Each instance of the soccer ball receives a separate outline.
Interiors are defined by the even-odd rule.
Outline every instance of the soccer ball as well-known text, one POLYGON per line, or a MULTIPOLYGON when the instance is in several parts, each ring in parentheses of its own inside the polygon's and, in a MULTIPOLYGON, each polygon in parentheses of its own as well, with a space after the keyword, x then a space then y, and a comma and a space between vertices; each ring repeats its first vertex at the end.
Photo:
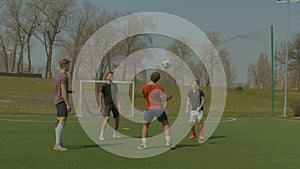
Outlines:
POLYGON ((169 68, 173 65, 172 64, 169 59, 164 60, 162 62, 162 66, 165 68, 169 68))

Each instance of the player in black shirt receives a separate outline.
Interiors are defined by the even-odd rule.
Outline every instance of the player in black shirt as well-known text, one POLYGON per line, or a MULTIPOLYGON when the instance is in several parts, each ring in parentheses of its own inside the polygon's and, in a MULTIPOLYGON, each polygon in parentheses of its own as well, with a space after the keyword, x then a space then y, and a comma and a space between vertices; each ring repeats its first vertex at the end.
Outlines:
POLYGON ((118 89, 116 84, 112 82, 113 78, 113 72, 109 72, 106 76, 107 82, 103 84, 103 85, 100 92, 99 99, 99 112, 103 111, 102 110, 102 101, 104 97, 104 120, 101 128, 101 132, 99 138, 100 140, 104 140, 104 131, 108 122, 109 122, 110 118, 110 112, 114 113, 113 114, 113 118, 115 119, 115 122, 113 138, 120 138, 120 135, 118 134, 119 120, 119 112, 120 108, 119 99, 117 93, 118 93, 118 89), (117 105, 117 106, 115 105, 116 103, 117 105))

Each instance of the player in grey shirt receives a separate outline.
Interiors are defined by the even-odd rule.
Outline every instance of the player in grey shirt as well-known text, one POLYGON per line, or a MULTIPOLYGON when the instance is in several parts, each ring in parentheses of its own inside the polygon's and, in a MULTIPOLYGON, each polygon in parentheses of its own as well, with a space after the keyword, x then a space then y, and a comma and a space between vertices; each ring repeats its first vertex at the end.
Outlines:
POLYGON ((203 121, 202 123, 204 109, 205 97, 204 93, 201 89, 200 90, 198 85, 199 85, 197 80, 194 80, 192 83, 192 88, 188 93, 187 101, 186 112, 188 114, 190 114, 189 123, 190 123, 192 135, 187 138, 192 139, 196 138, 195 127, 194 123, 195 125, 196 118, 197 118, 199 126, 199 133, 200 137, 199 138, 200 140, 204 140, 203 123, 203 121))

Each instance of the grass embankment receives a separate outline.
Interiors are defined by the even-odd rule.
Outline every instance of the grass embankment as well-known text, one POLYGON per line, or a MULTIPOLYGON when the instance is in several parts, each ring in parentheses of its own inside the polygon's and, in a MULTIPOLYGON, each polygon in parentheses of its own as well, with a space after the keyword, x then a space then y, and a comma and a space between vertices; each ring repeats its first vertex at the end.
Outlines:
MULTIPOLYGON (((0 114, 51 114, 55 113, 55 108, 53 104, 54 100, 55 81, 52 79, 25 78, 15 77, 0 77, 0 108, 1 106, 0 114)), ((227 89, 227 97, 225 107, 224 116, 238 116, 271 117, 272 108, 271 110, 272 101, 271 90, 242 89, 244 90, 227 89)), ((179 87, 174 85, 164 85, 166 93, 173 94, 174 98, 167 104, 167 112, 171 115, 176 115, 180 109, 180 105, 182 102, 184 107, 185 105, 186 92, 181 98, 179 87), (180 101, 182 97, 184 100, 180 101)), ((275 93, 275 116, 280 116, 283 110, 284 92, 278 89, 275 93)), ((140 92, 142 84, 136 84, 135 89, 135 107, 138 109, 143 110, 145 105, 144 99, 140 92)), ((300 91, 288 91, 288 103, 290 104, 300 99, 300 91)), ((203 89, 206 95, 206 103, 205 107, 207 111, 209 108, 211 96, 210 88, 204 87, 203 89)), ((288 111, 288 115, 293 116, 292 110, 289 104, 288 111)), ((185 87, 186 91, 189 87, 185 87)))

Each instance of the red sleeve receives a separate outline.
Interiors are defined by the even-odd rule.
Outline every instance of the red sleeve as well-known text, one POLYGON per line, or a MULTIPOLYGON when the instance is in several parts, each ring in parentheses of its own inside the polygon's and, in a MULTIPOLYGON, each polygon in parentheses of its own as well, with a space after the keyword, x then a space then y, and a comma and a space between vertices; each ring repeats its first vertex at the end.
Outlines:
POLYGON ((143 85, 142 88, 142 93, 145 98, 145 85, 143 85))

